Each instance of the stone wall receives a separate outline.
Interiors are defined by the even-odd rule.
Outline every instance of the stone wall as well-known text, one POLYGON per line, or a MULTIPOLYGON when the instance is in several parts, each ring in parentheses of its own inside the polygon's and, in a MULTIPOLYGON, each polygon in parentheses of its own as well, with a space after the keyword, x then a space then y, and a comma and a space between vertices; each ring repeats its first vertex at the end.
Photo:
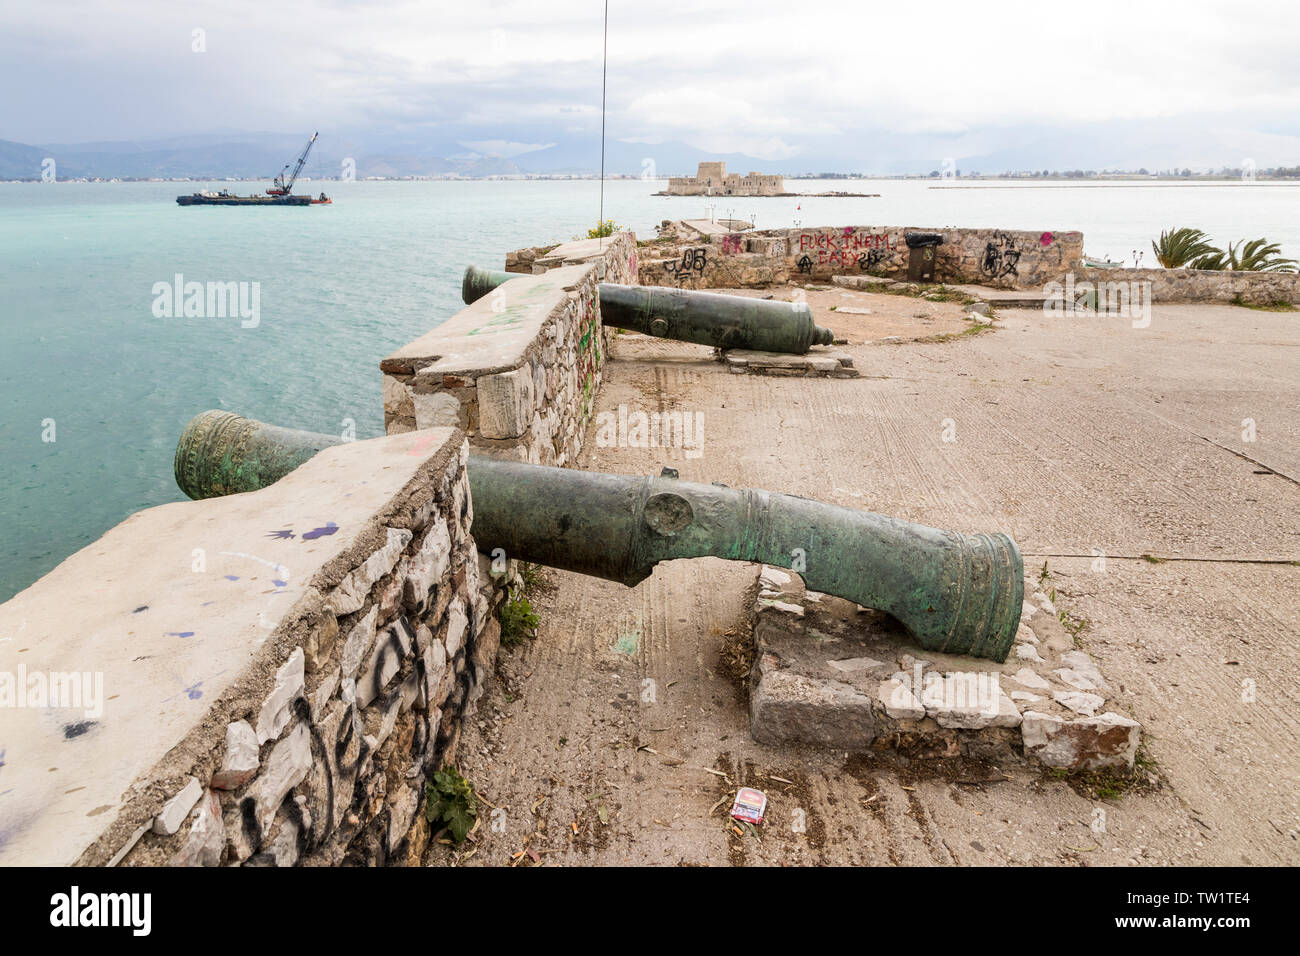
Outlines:
POLYGON ((1300 273, 1237 272, 1213 270, 1175 269, 1080 269, 1073 270, 1075 283, 1149 282, 1151 286, 1151 300, 1162 302, 1205 302, 1228 303, 1239 302, 1255 305, 1268 305, 1280 303, 1300 303, 1300 273))
POLYGON ((386 357, 381 363, 385 424, 388 434, 448 425, 465 429, 476 451, 537 464, 563 466, 572 461, 580 448, 607 352, 607 334, 601 322, 596 287, 600 281, 636 283, 637 265, 635 237, 626 232, 601 240, 581 240, 544 250, 525 250, 533 274, 510 280, 424 336, 386 357))
MULTIPOLYGON (((869 275, 906 278, 910 251, 905 241, 908 233, 940 234, 944 239, 937 249, 936 280, 948 283, 978 283, 1008 288, 1033 288, 1080 267, 1083 241, 1082 233, 880 226, 847 226, 770 230, 729 234, 690 240, 645 243, 639 268, 640 284, 703 288, 759 286, 778 282, 828 279, 837 275, 869 275)), ((671 237, 689 230, 674 230, 671 225, 660 233, 671 237)))
POLYGON ((500 629, 480 586, 486 571, 470 537, 472 514, 465 468, 469 448, 462 432, 440 429, 330 447, 281 481, 256 493, 160 506, 136 514, 0 607, 0 630, 17 638, 0 645, 0 680, 18 675, 30 699, 0 710, 4 786, 0 796, 0 864, 268 865, 417 862, 430 836, 421 809, 426 775, 454 760, 461 717, 492 668, 500 629), (53 691, 58 674, 86 675, 80 698, 35 699, 32 681, 53 691))

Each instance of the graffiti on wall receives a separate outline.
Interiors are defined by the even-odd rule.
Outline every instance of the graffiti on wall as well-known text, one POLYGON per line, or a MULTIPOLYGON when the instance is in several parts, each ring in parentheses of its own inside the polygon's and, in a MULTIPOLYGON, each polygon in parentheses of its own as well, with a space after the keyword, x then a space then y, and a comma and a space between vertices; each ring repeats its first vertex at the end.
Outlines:
POLYGON ((860 271, 866 272, 880 267, 886 260, 888 253, 885 249, 873 248, 859 254, 857 258, 857 266, 860 271))
POLYGON ((887 233, 871 233, 857 230, 854 226, 841 229, 812 231, 800 233, 791 243, 791 255, 798 255, 796 262, 801 272, 806 271, 801 264, 806 257, 811 265, 839 268, 873 268, 885 260, 895 247, 892 237, 887 233))
POLYGON ((722 250, 723 254, 736 254, 743 251, 742 244, 742 236, 735 234, 722 235, 722 250))
POLYGON ((1011 276, 1018 277, 1018 265, 1021 254, 1014 237, 1000 231, 994 233, 993 238, 987 243, 980 260, 980 273, 985 277, 995 279, 1011 276))
POLYGON ((584 422, 589 415, 596 385, 598 385, 598 373, 601 359, 600 350, 600 325, 595 312, 595 296, 587 300, 582 326, 583 331, 578 348, 578 381, 584 397, 582 418, 584 422))
POLYGON ((692 247, 684 250, 680 260, 665 262, 664 267, 665 271, 680 281, 691 277, 692 273, 703 274, 707 261, 707 255, 705 247, 692 247))

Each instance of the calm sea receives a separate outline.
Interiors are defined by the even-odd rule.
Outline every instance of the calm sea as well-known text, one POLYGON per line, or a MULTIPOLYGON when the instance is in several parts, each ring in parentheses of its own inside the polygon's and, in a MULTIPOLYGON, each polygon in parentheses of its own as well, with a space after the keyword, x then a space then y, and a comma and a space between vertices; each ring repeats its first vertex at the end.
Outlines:
MULTIPOLYGON (((340 434, 350 418, 361 439, 383 433, 377 361, 397 346, 431 329, 459 309, 459 276, 467 262, 499 268, 507 249, 575 238, 598 219, 599 185, 592 181, 310 183, 303 189, 332 193, 335 205, 306 208, 177 207, 173 197, 200 184, 0 184, 0 530, 0 600, 6 599, 135 510, 181 498, 172 478, 172 454, 183 424, 202 409, 221 408, 284 425, 340 434), (259 283, 259 323, 249 329, 237 318, 161 318, 154 316, 154 283, 172 283, 178 273, 187 281, 259 283)), ((1084 231, 1088 255, 1130 259, 1161 231, 1171 225, 1197 225, 1219 241, 1265 235, 1300 259, 1300 187, 1265 184, 936 188, 922 181, 789 182, 796 191, 857 190, 882 194, 870 199, 714 199, 653 197, 659 183, 616 181, 605 184, 604 214, 648 237, 661 219, 709 216, 753 219, 759 228, 845 224, 990 227, 1084 231)), ((267 184, 230 184, 240 193, 262 190, 267 184)))

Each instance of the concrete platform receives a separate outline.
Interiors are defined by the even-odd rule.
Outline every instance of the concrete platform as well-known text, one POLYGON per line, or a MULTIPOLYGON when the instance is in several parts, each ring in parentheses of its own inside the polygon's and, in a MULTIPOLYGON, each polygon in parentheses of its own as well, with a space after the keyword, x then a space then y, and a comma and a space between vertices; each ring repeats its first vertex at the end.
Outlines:
MULTIPOLYGON (((1002 529, 1012 533, 1045 594, 1055 588, 1057 609, 1086 624, 1078 639, 1117 697, 1106 705, 1140 721, 1144 739, 1139 787, 1107 796, 1022 759, 886 759, 880 753, 758 743, 751 735, 749 702, 727 665, 727 649, 753 618, 747 602, 758 568, 717 559, 669 562, 635 588, 561 572, 531 597, 542 618, 538 638, 504 653, 480 715, 463 741, 461 771, 506 815, 504 831, 484 833, 473 851, 436 848, 430 862, 535 866, 521 851, 535 848, 546 865, 1294 865, 1300 862, 1300 602, 1300 498, 1300 431, 1300 358, 1295 315, 1239 308, 1155 303, 1151 327, 1009 308, 994 332, 934 344, 904 343, 890 349, 888 375, 837 382, 731 374, 699 346, 616 336, 597 405, 687 409, 707 416, 701 456, 670 448, 603 447, 588 439, 579 467, 651 475, 668 463, 687 479, 794 493, 960 531, 1002 529), (738 786, 756 786, 769 796, 769 823, 754 836, 736 837, 715 806, 738 786), (1244 440, 1243 418, 1259 426, 1244 440)), ((869 346, 849 345, 859 365, 873 356, 869 346)))
MULTIPOLYGON (((752 599, 755 662, 750 677, 750 731, 760 743, 807 745, 840 750, 890 752, 912 757, 947 758, 957 756, 1004 761, 1021 759, 1069 771, 1132 767, 1140 740, 1140 724, 1115 709, 1114 693, 1087 653, 1076 648, 1045 594, 1026 602, 1015 646, 1006 663, 924 651, 889 617, 834 596, 807 591, 798 575, 765 566, 755 582, 752 599)), ((1033 582, 1026 581, 1026 594, 1032 594, 1033 582)))

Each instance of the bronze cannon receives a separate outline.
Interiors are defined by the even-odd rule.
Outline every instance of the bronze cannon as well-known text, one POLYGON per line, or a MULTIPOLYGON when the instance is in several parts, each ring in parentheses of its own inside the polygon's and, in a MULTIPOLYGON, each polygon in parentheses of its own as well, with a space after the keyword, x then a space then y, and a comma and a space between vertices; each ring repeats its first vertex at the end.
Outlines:
MULTIPOLYGON (((1023 597, 1023 562, 1015 542, 1006 534, 963 534, 785 494, 679 481, 670 469, 655 477, 608 474, 524 464, 471 454, 468 469, 474 516, 472 530, 479 551, 489 554, 500 547, 511 558, 613 580, 631 586, 646 578, 659 561, 705 556, 764 563, 797 570, 809 588, 890 613, 927 650, 1006 660, 1020 620, 1023 597)), ((254 490, 278 479, 326 446, 342 441, 332 436, 280 428, 218 410, 198 414, 186 427, 177 445, 175 472, 179 488, 193 499, 254 490)))
MULTIPOLYGON (((814 345, 830 345, 835 333, 814 323, 811 311, 805 302, 791 302, 664 287, 601 283, 598 287, 601 321, 606 325, 650 335, 727 349, 746 349, 803 355, 814 345)), ((466 268, 462 284, 462 299, 469 305, 519 274, 481 269, 472 265, 466 268)))

